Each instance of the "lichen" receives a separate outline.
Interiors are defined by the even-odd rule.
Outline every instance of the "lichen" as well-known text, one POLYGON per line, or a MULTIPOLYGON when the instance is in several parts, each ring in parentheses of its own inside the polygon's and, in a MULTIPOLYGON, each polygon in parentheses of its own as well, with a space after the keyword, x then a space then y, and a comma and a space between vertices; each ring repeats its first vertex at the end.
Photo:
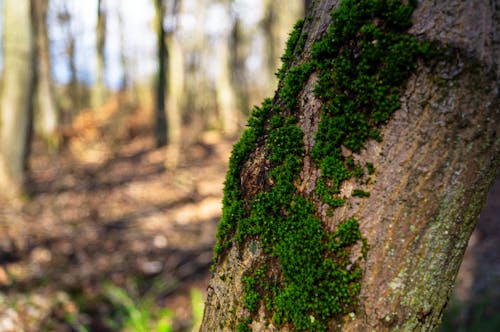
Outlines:
MULTIPOLYGON (((358 259, 365 257, 368 245, 360 233, 358 222, 354 217, 340 223, 336 230, 329 231, 316 213, 312 200, 299 194, 296 187, 305 155, 302 130, 298 127, 296 116, 299 111, 298 97, 310 75, 315 72, 319 76, 313 92, 323 105, 320 122, 315 137, 312 159, 320 171, 313 198, 327 204, 330 211, 343 205, 348 198, 341 196, 341 183, 353 178, 360 182, 366 172, 370 175, 376 173, 373 164, 369 162, 362 164, 344 156, 343 150, 347 149, 354 153, 360 152, 368 139, 382 140, 380 126, 389 120, 393 112, 400 107, 400 95, 410 74, 416 67, 418 59, 428 57, 429 45, 407 34, 415 2, 409 4, 391 0, 344 0, 332 14, 332 24, 323 37, 312 46, 310 58, 299 64, 292 65, 293 60, 305 47, 304 21, 297 22, 287 44, 282 67, 277 74, 281 81, 281 87, 274 101, 266 99, 261 107, 255 107, 248 122, 248 128, 234 147, 225 184, 222 217, 218 227, 215 262, 222 257, 225 250, 234 245, 242 246, 249 240, 258 240, 264 256, 243 274, 242 280, 244 292, 243 301, 250 314, 255 315, 262 304, 270 321, 277 326, 287 324, 298 330, 327 331, 340 316, 355 312, 361 277, 361 270, 358 263, 350 258, 350 248, 361 241, 363 250, 358 259), (245 202, 242 193, 240 174, 245 163, 257 147, 257 140, 264 143, 265 156, 271 166, 268 172, 270 186, 245 202)), ((251 316, 241 318, 238 330, 247 331, 252 320, 251 316)), ((351 196, 368 197, 369 193, 356 188, 351 196)))

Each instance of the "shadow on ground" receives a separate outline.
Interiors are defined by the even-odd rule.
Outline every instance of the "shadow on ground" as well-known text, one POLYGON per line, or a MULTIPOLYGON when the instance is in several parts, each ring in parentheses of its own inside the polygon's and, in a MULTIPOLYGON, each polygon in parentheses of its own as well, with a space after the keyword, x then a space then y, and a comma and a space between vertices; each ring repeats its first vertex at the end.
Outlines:
POLYGON ((220 140, 216 143, 200 143, 184 151, 179 169, 167 172, 164 167, 165 149, 155 147, 151 137, 139 136, 125 142, 105 158, 91 162, 80 162, 69 149, 60 154, 46 155, 36 144, 31 162, 30 195, 23 201, 4 201, 0 202, 0 317, 0 331, 39 331, 44 330, 75 331, 85 325, 92 331, 111 331, 104 322, 114 309, 103 295, 103 287, 110 283, 125 290, 138 298, 154 289, 153 305, 172 308, 176 319, 173 325, 177 331, 188 330, 191 312, 188 292, 194 287, 204 292, 207 285, 217 222, 221 209, 222 186, 232 142, 220 140))

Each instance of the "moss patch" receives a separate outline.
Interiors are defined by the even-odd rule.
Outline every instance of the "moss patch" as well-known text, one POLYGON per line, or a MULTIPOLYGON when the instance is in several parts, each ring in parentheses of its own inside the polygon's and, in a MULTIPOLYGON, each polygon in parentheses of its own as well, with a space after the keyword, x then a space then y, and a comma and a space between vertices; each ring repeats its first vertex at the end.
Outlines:
MULTIPOLYGON (((225 185, 223 214, 218 229, 215 261, 221 257, 226 249, 236 244, 242 245, 251 238, 260 242, 264 255, 260 262, 247 271, 242 280, 244 288, 244 304, 251 314, 256 314, 262 303, 271 321, 277 326, 290 323, 296 330, 330 330, 334 320, 355 310, 360 287, 361 271, 357 261, 351 262, 349 252, 354 244, 362 241, 364 250, 359 259, 366 255, 366 245, 360 233, 357 220, 353 218, 343 221, 333 233, 326 230, 311 201, 299 195, 296 188, 299 173, 303 166, 304 151, 303 134, 294 116, 299 110, 298 96, 312 73, 317 71, 319 79, 313 92, 323 103, 322 113, 311 157, 322 172, 315 189, 316 198, 334 209, 344 204, 347 198, 341 196, 341 183, 352 178, 362 179, 366 173, 373 174, 375 169, 372 163, 359 164, 342 154, 342 146, 357 154, 369 138, 381 141, 380 128, 400 106, 400 95, 419 58, 428 58, 430 45, 406 34, 415 3, 404 4, 400 1, 384 0, 344 0, 332 14, 332 24, 322 39, 313 45, 311 59, 292 67, 292 62, 303 49, 305 44, 302 20, 296 25, 287 44, 282 67, 277 74, 281 81, 281 88, 275 101, 265 100, 261 107, 255 107, 249 120, 249 127, 234 148, 225 185), (244 203, 241 190, 240 175, 243 165, 257 147, 257 140, 264 138, 266 157, 270 163, 269 177, 271 185, 269 190, 257 194, 250 202, 244 203)), ((251 316, 240 319, 239 330, 248 330, 251 316)), ((351 196, 368 197, 368 192, 358 189, 351 196)))

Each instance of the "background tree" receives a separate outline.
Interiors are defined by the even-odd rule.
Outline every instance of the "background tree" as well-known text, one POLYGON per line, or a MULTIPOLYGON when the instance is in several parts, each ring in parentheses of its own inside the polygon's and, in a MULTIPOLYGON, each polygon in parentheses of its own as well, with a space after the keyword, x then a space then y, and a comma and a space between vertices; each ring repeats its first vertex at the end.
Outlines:
POLYGON ((232 79, 232 66, 230 44, 230 37, 233 21, 232 17, 228 14, 230 10, 230 1, 224 1, 212 6, 217 6, 215 10, 223 14, 220 18, 219 28, 215 36, 215 53, 214 66, 216 67, 215 84, 215 91, 217 103, 217 109, 222 125, 222 130, 224 134, 230 137, 234 136, 239 131, 238 126, 240 111, 236 100, 237 96, 232 79))
POLYGON ((95 31, 96 41, 96 80, 92 92, 92 106, 95 108, 102 106, 104 102, 105 98, 105 88, 104 77, 105 57, 106 34, 107 20, 107 13, 104 0, 98 0, 97 7, 97 22, 95 31))
POLYGON ((261 22, 265 37, 266 67, 265 73, 268 77, 264 77, 265 82, 264 85, 265 91, 274 91, 277 83, 275 72, 279 67, 280 57, 290 29, 298 19, 304 17, 304 2, 298 1, 285 2, 281 1, 265 0, 263 4, 265 8, 265 16, 261 22))
POLYGON ((73 117, 81 107, 81 96, 78 78, 77 65, 76 35, 77 33, 75 28, 78 24, 76 21, 75 15, 71 12, 67 2, 62 2, 57 10, 56 17, 57 22, 63 32, 63 48, 64 60, 67 64, 69 75, 69 82, 64 87, 63 97, 60 103, 62 111, 61 116, 61 123, 68 126, 71 122, 73 117))
MULTIPOLYGON (((167 169, 175 169, 178 164, 181 145, 182 113, 185 95, 184 92, 184 65, 183 52, 180 44, 174 32, 170 31, 167 36, 167 47, 169 51, 167 74, 167 102, 166 115, 168 126, 167 132, 168 134, 168 145, 166 159, 166 163, 167 169)), ((177 11, 174 7, 173 15, 174 17, 177 11)))
POLYGON ((55 99, 51 70, 50 48, 47 24, 47 18, 48 0, 33 0, 33 8, 36 30, 37 71, 36 98, 37 100, 35 116, 35 128, 40 135, 47 141, 50 146, 57 147, 58 143, 58 137, 57 130, 59 126, 59 113, 58 106, 55 99))
POLYGON ((156 83, 155 106, 155 134, 156 144, 159 148, 167 143, 167 121, 165 107, 166 79, 166 65, 168 60, 168 56, 166 42, 166 33, 163 20, 166 12, 165 5, 165 1, 161 0, 155 0, 155 10, 156 20, 155 24, 157 36, 157 51, 158 67, 156 83))
POLYGON ((120 86, 121 91, 125 91, 128 89, 131 82, 130 73, 129 74, 130 67, 126 51, 126 38, 124 29, 125 27, 125 23, 123 17, 123 9, 118 8, 117 11, 118 28, 119 32, 120 48, 120 61, 122 72, 122 80, 120 86))
POLYGON ((498 77, 499 48, 495 48, 499 29, 498 11, 492 3, 473 4, 452 0, 437 3, 424 0, 417 2, 327 0, 311 2, 306 19, 297 24, 289 39, 283 66, 278 72, 280 83, 274 99, 253 110, 248 129, 234 148, 225 184, 224 209, 218 228, 214 273, 210 283, 202 331, 229 330, 325 330, 430 331, 439 323, 466 246, 490 186, 498 172, 500 164, 498 77))
POLYGON ((35 48, 31 15, 31 1, 27 0, 19 1, 3 0, 3 78, 1 94, 0 161, 0 187, 3 193, 9 196, 19 195, 23 191, 23 187, 27 165, 27 158, 32 119, 32 100, 35 76, 34 63, 35 48))

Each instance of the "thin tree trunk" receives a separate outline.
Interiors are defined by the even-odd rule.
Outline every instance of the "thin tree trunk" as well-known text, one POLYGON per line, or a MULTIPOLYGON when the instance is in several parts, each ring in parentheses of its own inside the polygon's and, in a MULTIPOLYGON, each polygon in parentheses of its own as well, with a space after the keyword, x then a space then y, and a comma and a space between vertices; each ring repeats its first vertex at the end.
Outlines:
POLYGON ((34 42, 31 15, 31 2, 27 0, 3 0, 3 81, 1 95, 1 122, 0 145, 0 186, 3 194, 9 196, 17 196, 22 193, 27 167, 27 159, 32 116, 32 99, 35 76, 34 63, 34 42))
POLYGON ((117 12, 118 19, 118 23, 120 43, 120 63, 122 71, 122 76, 121 87, 120 87, 122 91, 126 91, 128 88, 131 80, 130 79, 128 60, 126 52, 125 29, 123 18, 123 12, 119 7, 117 12))
POLYGON ((304 16, 304 3, 301 1, 293 1, 285 2, 281 1, 265 0, 264 4, 266 15, 262 23, 263 28, 266 40, 265 48, 266 52, 265 56, 266 64, 264 79, 264 85, 266 91, 272 91, 276 88, 277 80, 275 74, 281 63, 280 58, 282 51, 284 50, 289 31, 296 21, 304 16))
POLYGON ((216 58, 218 71, 215 79, 216 85, 216 89, 217 107, 222 124, 222 129, 225 135, 232 137, 238 132, 238 122, 240 113, 238 109, 238 105, 236 101, 236 95, 231 76, 232 69, 231 64, 228 35, 217 37, 216 52, 216 58))
POLYGON ((155 132, 156 146, 160 147, 166 145, 168 136, 167 129, 167 122, 165 108, 166 76, 166 68, 168 53, 167 54, 166 37, 166 32, 163 24, 163 20, 165 13, 165 5, 164 0, 155 0, 157 39, 158 65, 156 87, 155 123, 155 132))
POLYGON ((96 80, 94 86, 92 90, 92 107, 97 108, 103 105, 105 100, 105 89, 104 76, 105 56, 107 11, 105 9, 105 4, 104 0, 98 0, 97 13, 96 36, 96 80))
POLYGON ((38 132, 52 148, 57 148, 59 141, 57 131, 59 124, 59 110, 55 100, 52 78, 51 77, 51 67, 48 32, 46 19, 47 15, 48 0, 34 0, 33 4, 36 17, 36 38, 37 48, 38 70, 36 91, 37 97, 37 108, 35 124, 38 132))
POLYGON ((247 131, 234 149, 226 181, 223 214, 218 230, 214 271, 209 287, 201 331, 341 330, 346 331, 431 331, 439 324, 472 230, 500 166, 500 114, 498 88, 500 49, 499 9, 491 2, 436 1, 420 0, 411 17, 413 22, 410 33, 435 44, 418 41, 404 33, 410 26, 405 18, 411 7, 398 2, 325 0, 311 2, 306 20, 297 26, 285 55, 289 58, 280 72, 281 82, 274 98, 255 110, 247 131), (334 27, 330 13, 335 8, 334 27))
POLYGON ((209 42, 204 27, 208 18, 207 13, 207 6, 209 5, 207 0, 201 0, 196 2, 196 9, 189 5, 189 3, 183 2, 180 7, 180 12, 189 15, 193 15, 196 21, 201 23, 194 29, 190 30, 189 34, 184 31, 176 30, 183 36, 182 43, 186 61, 186 69, 184 83, 184 89, 185 102, 184 106, 185 112, 183 115, 187 118, 186 124, 190 129, 184 140, 187 144, 199 142, 203 134, 207 129, 212 127, 217 118, 216 113, 216 103, 213 93, 213 87, 208 70, 210 66, 211 59, 209 42))
POLYGON ((167 46, 169 51, 168 64, 167 102, 166 117, 168 121, 168 143, 166 161, 165 165, 167 169, 173 169, 177 168, 179 161, 181 142, 182 116, 184 89, 184 65, 182 49, 174 33, 170 33, 167 39, 167 46))

